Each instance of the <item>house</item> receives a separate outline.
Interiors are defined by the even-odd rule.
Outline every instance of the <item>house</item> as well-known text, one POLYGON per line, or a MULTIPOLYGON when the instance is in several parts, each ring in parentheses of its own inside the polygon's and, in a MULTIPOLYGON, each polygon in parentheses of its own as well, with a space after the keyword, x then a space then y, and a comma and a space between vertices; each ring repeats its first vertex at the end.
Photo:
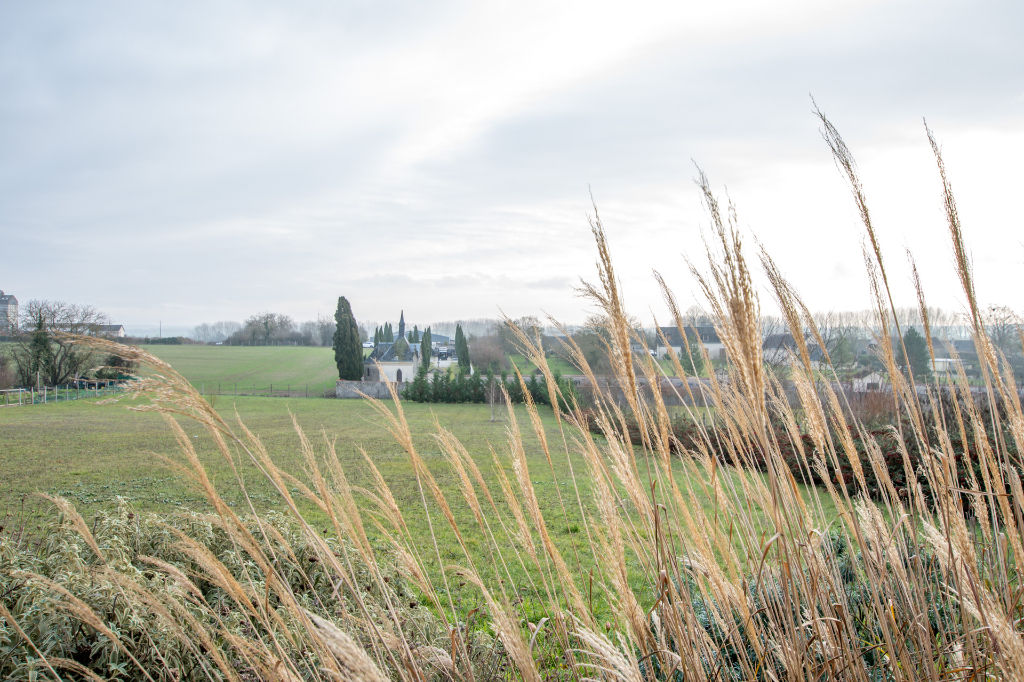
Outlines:
MULTIPOLYGON (((713 325, 698 325, 700 326, 686 328, 685 336, 689 343, 698 339, 712 361, 725 359, 725 349, 713 325)), ((660 331, 655 352, 658 358, 666 357, 670 348, 678 355, 686 353, 683 341, 684 336, 676 326, 660 327, 660 331), (668 346, 664 345, 667 340, 668 346)))
POLYGON ((851 387, 853 392, 858 393, 873 391, 878 391, 888 387, 888 377, 880 372, 871 372, 854 378, 851 387))
POLYGON ((122 338, 126 336, 126 334, 124 326, 119 324, 93 324, 95 325, 90 325, 89 330, 91 334, 112 338, 122 338))
POLYGON ((6 294, 0 289, 0 334, 9 334, 18 331, 18 320, 19 306, 17 298, 14 295, 6 294))
POLYGON ((414 379, 416 368, 419 362, 419 349, 413 344, 404 343, 404 348, 393 342, 380 342, 364 361, 363 381, 372 381, 381 382, 387 380, 397 384, 414 379))
POLYGON ((418 344, 407 342, 405 326, 404 311, 402 311, 395 336, 396 342, 380 342, 373 346, 373 350, 364 360, 363 381, 382 382, 386 380, 395 383, 401 383, 413 380, 420 356, 418 344), (399 339, 405 343, 398 343, 399 339))
MULTIPOLYGON (((771 364, 779 364, 787 362, 791 356, 798 354, 798 347, 794 335, 787 333, 772 334, 765 336, 762 345, 762 353, 765 361, 771 364)), ((805 342, 810 362, 815 369, 821 369, 826 365, 825 354, 820 346, 815 341, 808 339, 805 334, 805 342)))
POLYGON ((955 373, 958 362, 958 360, 951 358, 945 358, 935 357, 932 363, 932 370, 935 375, 943 375, 955 373))

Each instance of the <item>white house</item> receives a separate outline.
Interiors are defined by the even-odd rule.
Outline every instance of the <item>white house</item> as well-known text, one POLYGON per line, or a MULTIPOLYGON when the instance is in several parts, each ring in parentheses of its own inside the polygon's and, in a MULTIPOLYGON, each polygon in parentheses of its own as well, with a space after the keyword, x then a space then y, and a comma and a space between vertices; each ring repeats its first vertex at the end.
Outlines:
POLYGON ((94 334, 106 337, 122 338, 126 336, 126 334, 124 326, 119 324, 96 324, 90 326, 90 331, 94 334))
POLYGON ((0 289, 0 334, 16 332, 18 328, 18 320, 19 306, 17 298, 14 295, 6 294, 0 289))
MULTIPOLYGON (((685 333, 687 339, 699 339, 711 360, 725 359, 725 349, 713 325, 702 325, 692 328, 686 328, 685 333)), ((666 356, 670 346, 680 357, 685 357, 686 351, 684 347, 683 335, 676 326, 660 327, 661 333, 658 338, 656 352, 657 357, 662 358, 666 356), (666 339, 669 346, 665 346, 666 339), (665 340, 661 339, 662 334, 665 340)))
POLYGON ((878 372, 873 372, 861 377, 854 378, 852 382, 852 391, 859 393, 870 391, 877 391, 888 385, 888 377, 878 372))
POLYGON ((413 360, 397 360, 395 361, 380 361, 364 364, 364 370, 363 381, 382 381, 386 378, 390 382, 399 384, 413 380, 417 367, 417 362, 413 360))

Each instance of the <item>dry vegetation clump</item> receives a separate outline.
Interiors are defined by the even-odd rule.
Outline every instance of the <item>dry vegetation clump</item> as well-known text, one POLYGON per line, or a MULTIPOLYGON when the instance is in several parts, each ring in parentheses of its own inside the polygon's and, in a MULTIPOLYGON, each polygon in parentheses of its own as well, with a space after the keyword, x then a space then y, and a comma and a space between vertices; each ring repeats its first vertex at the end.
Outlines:
MULTIPOLYGON (((304 664, 298 672, 303 679, 318 678, 326 667, 309 648, 303 632, 311 626, 323 632, 329 649, 345 641, 356 659, 365 658, 364 649, 373 647, 364 622, 386 624, 382 631, 394 635, 396 626, 416 640, 419 655, 443 664, 439 651, 449 640, 447 631, 385 555, 372 572, 349 542, 331 537, 312 546, 291 520, 275 512, 243 523, 275 570, 268 577, 257 560, 235 542, 218 516, 189 513, 164 517, 136 512, 121 501, 115 511, 102 514, 88 527, 64 499, 52 500, 61 512, 37 540, 0 542, 0 594, 4 594, 5 616, 17 621, 19 634, 6 630, 0 640, 0 679, 34 679, 50 664, 66 678, 77 679, 83 668, 104 679, 260 679, 270 651, 251 656, 269 646, 280 647, 286 656, 304 664), (319 557, 324 550, 348 561, 359 600, 338 589, 337 577, 319 557), (274 595, 281 589, 292 596, 284 601, 274 595)), ((471 634, 471 651, 480 672, 505 668, 500 649, 482 630, 471 634)), ((375 667, 368 658, 362 663, 369 671, 375 667)))
MULTIPOLYGON (((563 395, 555 412, 561 437, 550 440, 527 390, 525 420, 508 410, 508 444, 493 453, 493 477, 440 425, 435 436, 450 469, 432 472, 415 444, 399 400, 372 403, 409 459, 431 533, 414 537, 388 484, 366 456, 375 485, 355 490, 328 440, 316 447, 297 429, 306 471, 284 472, 244 424, 226 424, 174 370, 139 351, 128 352, 154 369, 137 387, 180 437, 181 458, 169 463, 205 490, 213 514, 178 525, 147 522, 154 538, 128 534, 148 549, 165 537, 172 553, 150 563, 85 526, 69 507, 62 510, 82 541, 64 539, 83 578, 60 580, 23 557, 7 573, 33 590, 60 607, 60 623, 38 625, 9 589, 3 594, 0 664, 10 675, 91 679, 91 660, 59 648, 82 631, 121 668, 103 667, 99 674, 128 679, 576 679, 651 680, 788 679, 915 680, 1024 679, 1021 584, 1017 568, 1024 553, 1024 492, 1020 478, 1024 415, 1011 371, 987 339, 952 191, 933 138, 957 271, 971 314, 989 411, 970 392, 964 372, 918 387, 905 368, 889 277, 852 156, 828 119, 821 117, 826 140, 850 184, 869 239, 865 254, 882 356, 893 382, 892 452, 884 452, 855 419, 845 396, 819 377, 801 340, 814 319, 765 252, 759 256, 798 347, 790 366, 801 404, 795 410, 761 358, 758 301, 732 206, 722 207, 702 174, 699 182, 714 229, 706 265, 689 268, 708 302, 730 359, 727 379, 713 375, 698 400, 715 408, 715 429, 691 414, 695 434, 681 445, 659 392, 644 400, 638 385, 657 385, 662 370, 647 353, 634 356, 632 326, 624 310, 604 230, 595 217, 599 280, 584 291, 600 307, 608 328, 608 356, 624 398, 598 393, 592 413, 563 395), (290 515, 289 530, 276 518, 243 518, 224 503, 176 418, 201 422, 233 467, 255 466, 275 487, 290 515), (533 431, 546 461, 565 460, 569 472, 555 505, 542 506, 533 485, 522 434, 533 431), (470 627, 454 593, 462 583, 476 586, 486 612, 470 627), (304 518, 291 491, 297 490, 329 519, 327 533, 304 518), (582 528, 566 542, 557 538, 571 508, 583 518, 582 528), (441 473, 458 481, 461 497, 446 496, 437 478, 441 473), (425 606, 414 623, 405 602, 411 591, 425 606), (899 457, 905 476, 894 481, 889 456, 899 457), (821 481, 804 495, 800 478, 821 481), (109 592, 98 601, 89 595, 99 584, 109 592), (441 547, 441 527, 455 540, 441 547)), ((549 396, 561 396, 539 342, 524 332, 518 335, 524 356, 540 368, 549 396)), ((583 352, 569 341, 572 358, 597 386, 583 352)), ((658 276, 678 327, 685 328, 672 292, 658 276)))

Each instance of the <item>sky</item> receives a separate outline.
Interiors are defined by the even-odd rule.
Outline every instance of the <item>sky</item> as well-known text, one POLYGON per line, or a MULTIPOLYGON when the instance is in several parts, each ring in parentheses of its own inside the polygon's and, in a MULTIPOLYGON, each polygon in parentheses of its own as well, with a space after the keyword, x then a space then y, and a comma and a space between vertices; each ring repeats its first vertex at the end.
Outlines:
MULTIPOLYGON (((734 202, 750 259, 763 244, 813 310, 865 309, 870 303, 861 255, 864 236, 851 196, 821 137, 812 99, 831 118, 853 150, 899 303, 913 304, 906 250, 913 251, 930 304, 962 311, 935 166, 924 132, 924 117, 942 145, 984 302, 1024 310, 1024 229, 1017 199, 1024 184, 1024 4, 1017 2, 733 2, 707 3, 268 1, 86 3, 65 1, 0 4, 0 289, 21 299, 55 299, 94 305, 135 334, 186 330, 204 321, 239 320, 263 311, 286 313, 297 321, 333 314, 338 296, 347 296, 358 319, 422 321, 547 314, 570 324, 593 311, 575 292, 581 278, 595 280, 595 250, 588 223, 597 212, 606 230, 627 305, 643 322, 668 319, 651 272, 662 272, 684 308, 701 302, 687 262, 701 267, 710 222, 694 182, 699 164, 718 193, 734 202)), ((757 274, 764 311, 772 312, 772 298, 757 274)))

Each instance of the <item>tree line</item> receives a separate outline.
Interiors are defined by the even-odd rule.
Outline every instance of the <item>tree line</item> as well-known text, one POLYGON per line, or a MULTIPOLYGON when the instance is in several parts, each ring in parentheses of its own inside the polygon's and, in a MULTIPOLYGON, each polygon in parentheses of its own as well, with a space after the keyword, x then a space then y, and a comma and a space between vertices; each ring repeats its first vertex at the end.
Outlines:
POLYGON ((94 335, 99 326, 110 323, 108 317, 93 306, 49 300, 31 300, 21 308, 19 318, 19 332, 0 354, 0 387, 13 386, 26 387, 57 386, 66 385, 80 378, 118 379, 128 375, 133 368, 118 356, 101 354, 73 341, 68 335, 94 335))
MULTIPOLYGON (((289 316, 281 313, 263 312, 249 317, 244 322, 224 321, 200 324, 193 329, 192 338, 201 343, 220 343, 226 345, 260 346, 281 345, 312 346, 329 347, 333 345, 336 328, 336 322, 331 318, 319 316, 314 320, 297 323, 289 316)), ((365 328, 356 326, 361 342, 368 338, 365 328)))

